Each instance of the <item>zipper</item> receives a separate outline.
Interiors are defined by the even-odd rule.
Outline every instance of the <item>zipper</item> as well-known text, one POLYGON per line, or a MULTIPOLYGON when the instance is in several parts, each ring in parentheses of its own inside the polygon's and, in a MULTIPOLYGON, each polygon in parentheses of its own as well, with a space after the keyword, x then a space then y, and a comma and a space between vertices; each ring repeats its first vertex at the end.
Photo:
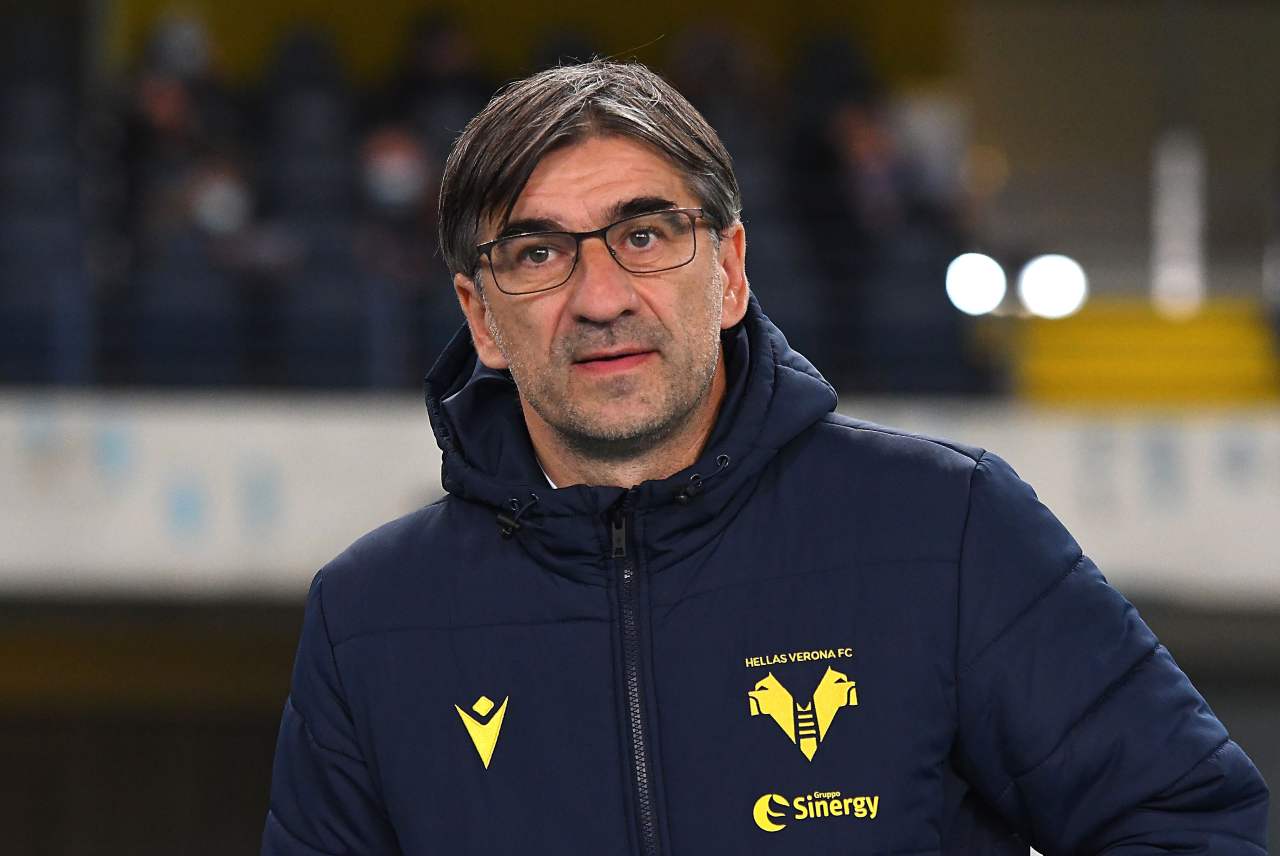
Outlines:
POLYGON ((612 557, 618 563, 620 578, 620 604, 624 671, 640 839, 642 856, 658 856, 658 837, 648 765, 647 743, 641 687, 641 660, 635 563, 627 548, 627 517, 625 504, 614 512, 612 520, 612 557))

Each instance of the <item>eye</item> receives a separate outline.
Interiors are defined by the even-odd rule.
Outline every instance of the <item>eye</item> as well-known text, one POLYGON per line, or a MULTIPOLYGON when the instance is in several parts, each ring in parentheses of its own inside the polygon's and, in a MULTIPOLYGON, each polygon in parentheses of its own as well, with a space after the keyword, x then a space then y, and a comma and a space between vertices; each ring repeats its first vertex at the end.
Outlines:
POLYGON ((517 264, 528 266, 539 266, 547 264, 553 260, 557 252, 556 248, 543 244, 531 244, 520 248, 516 255, 517 264))
POLYGON ((641 251, 649 252, 664 249, 675 240, 689 231, 685 218, 681 215, 663 211, 639 216, 626 221, 619 249, 636 252, 641 251))
POLYGON ((626 234, 625 239, 626 248, 632 250, 643 250, 654 249, 660 244, 667 240, 669 233, 662 222, 655 220, 649 220, 642 223, 632 225, 626 234))
POLYGON ((658 238, 653 229, 649 228, 631 230, 627 237, 627 242, 630 247, 638 249, 642 249, 647 247, 658 238))

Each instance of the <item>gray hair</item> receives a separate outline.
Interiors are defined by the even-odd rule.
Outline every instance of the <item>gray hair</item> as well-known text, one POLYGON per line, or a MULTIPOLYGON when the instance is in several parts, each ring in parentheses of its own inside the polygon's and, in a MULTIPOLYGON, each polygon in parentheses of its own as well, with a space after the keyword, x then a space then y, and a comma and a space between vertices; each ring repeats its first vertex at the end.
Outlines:
POLYGON ((550 151, 597 134, 617 134, 649 144, 671 160, 698 199, 708 222, 719 232, 737 221, 741 212, 741 196, 731 159, 715 131, 698 111, 666 81, 639 62, 622 63, 598 59, 586 63, 552 68, 508 84, 468 123, 452 147, 442 176, 439 203, 440 247, 451 272, 472 276, 479 264, 475 246, 483 222, 491 219, 504 224, 539 161, 550 151))

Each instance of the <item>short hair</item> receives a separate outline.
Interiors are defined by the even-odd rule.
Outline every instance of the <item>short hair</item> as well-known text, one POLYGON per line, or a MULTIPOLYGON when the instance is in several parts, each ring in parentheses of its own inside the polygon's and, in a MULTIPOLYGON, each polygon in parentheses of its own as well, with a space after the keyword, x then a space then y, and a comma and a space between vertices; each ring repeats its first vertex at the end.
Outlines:
POLYGON ((742 198, 729 154, 708 121, 672 86, 641 63, 598 60, 551 68, 504 86, 466 126, 453 145, 442 176, 439 203, 440 247, 451 272, 473 276, 480 262, 475 247, 482 222, 491 217, 504 224, 537 164, 548 152, 595 135, 621 135, 649 144, 670 159, 697 197, 708 223, 720 232, 739 220, 742 198))

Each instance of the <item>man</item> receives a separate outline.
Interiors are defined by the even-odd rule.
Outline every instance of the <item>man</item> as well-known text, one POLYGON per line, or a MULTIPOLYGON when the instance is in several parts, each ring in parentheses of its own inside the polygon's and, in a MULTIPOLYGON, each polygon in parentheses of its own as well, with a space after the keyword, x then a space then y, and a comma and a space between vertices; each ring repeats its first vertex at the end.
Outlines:
POLYGON ((642 854, 1019 853, 1164 853, 1263 854, 1267 791, 1257 772, 1140 619, 1006 463, 982 450, 912 436, 834 414, 835 392, 763 315, 748 291, 740 200, 729 157, 711 128, 681 96, 641 65, 597 62, 547 71, 506 87, 464 130, 451 153, 441 188, 441 243, 468 326, 427 376, 427 405, 442 453, 446 498, 362 538, 315 577, 280 735, 264 854, 642 854))

